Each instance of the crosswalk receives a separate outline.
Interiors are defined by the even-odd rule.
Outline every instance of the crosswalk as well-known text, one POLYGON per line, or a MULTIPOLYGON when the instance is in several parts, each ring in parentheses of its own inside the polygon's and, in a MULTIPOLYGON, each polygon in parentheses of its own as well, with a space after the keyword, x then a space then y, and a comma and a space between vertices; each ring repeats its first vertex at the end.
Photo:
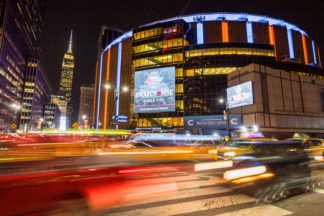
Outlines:
POLYGON ((257 205, 254 198, 245 194, 240 194, 229 188, 214 185, 216 180, 205 175, 192 181, 179 183, 178 186, 179 191, 166 194, 144 200, 133 202, 124 203, 121 205, 104 213, 105 216, 131 216, 135 215, 142 216, 150 216, 154 215, 163 216, 172 215, 177 216, 184 215, 188 216, 201 215, 240 216, 263 216, 270 215, 283 216, 293 214, 291 212, 273 205, 257 205))

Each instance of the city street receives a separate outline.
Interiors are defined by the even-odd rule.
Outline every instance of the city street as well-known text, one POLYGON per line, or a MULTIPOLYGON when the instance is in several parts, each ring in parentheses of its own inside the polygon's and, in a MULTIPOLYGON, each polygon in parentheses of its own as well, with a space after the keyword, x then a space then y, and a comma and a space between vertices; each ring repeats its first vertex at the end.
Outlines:
POLYGON ((324 216, 324 68, 323 55, 324 1, 263 1, 247 0, 243 1, 187 0, 172 1, 88 0, 69 1, 45 0, 2 0, 1 4, 0 23, 1 27, 0 42, 0 216, 243 216, 324 216))
POLYGON ((248 195, 236 191, 228 187, 216 185, 220 178, 213 172, 201 174, 195 175, 197 180, 179 183, 179 191, 169 194, 163 195, 138 202, 132 203, 125 203, 121 206, 104 212, 97 215, 106 216, 110 216, 125 215, 123 216, 140 215, 144 216, 153 215, 183 215, 190 216, 201 215, 242 216, 266 216, 270 215, 279 216, 289 215, 298 216, 305 216, 309 215, 316 216, 323 215, 322 209, 322 205, 324 201, 324 189, 317 188, 309 192, 296 194, 286 199, 270 204, 256 204, 254 198, 248 195))

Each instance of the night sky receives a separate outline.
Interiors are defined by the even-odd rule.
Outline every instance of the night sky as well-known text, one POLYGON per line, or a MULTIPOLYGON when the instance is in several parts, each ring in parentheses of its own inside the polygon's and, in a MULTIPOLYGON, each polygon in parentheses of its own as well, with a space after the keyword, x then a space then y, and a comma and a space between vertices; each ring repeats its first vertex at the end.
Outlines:
POLYGON ((46 27, 44 35, 41 59, 46 70, 54 91, 58 90, 59 84, 62 60, 63 56, 67 49, 70 31, 73 28, 73 50, 75 61, 74 78, 73 82, 72 99, 74 114, 74 121, 77 118, 79 105, 80 88, 80 84, 93 82, 94 78, 97 49, 97 43, 101 25, 105 24, 122 29, 128 30, 137 26, 161 19, 187 14, 221 12, 239 12, 264 15, 275 18, 284 20, 297 26, 307 32, 308 35, 318 43, 321 49, 321 56, 324 52, 324 38, 322 32, 324 28, 324 1, 276 0, 277 1, 227 0, 224 1, 214 0, 117 0, 113 1, 109 0, 47 0, 46 27))

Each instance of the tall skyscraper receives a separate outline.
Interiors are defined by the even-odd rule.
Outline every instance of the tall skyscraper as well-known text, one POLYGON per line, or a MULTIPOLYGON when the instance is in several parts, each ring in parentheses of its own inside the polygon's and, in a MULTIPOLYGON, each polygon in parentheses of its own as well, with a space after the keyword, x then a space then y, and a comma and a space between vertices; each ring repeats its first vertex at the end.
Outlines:
POLYGON ((21 110, 15 109, 18 107, 22 107, 22 93, 25 76, 25 71, 27 67, 28 58, 39 58, 41 50, 41 44, 44 28, 46 1, 42 0, 29 1, 17 0, 0 0, 0 27, 1 31, 0 38, 0 128, 9 128, 12 123, 18 124, 18 117, 21 110))
POLYGON ((41 125, 43 121, 43 112, 44 104, 49 102, 50 98, 50 95, 52 91, 51 86, 46 73, 39 59, 30 58, 28 61, 27 68, 25 74, 25 78, 23 94, 22 108, 20 114, 20 121, 19 128, 26 130, 32 130, 41 129, 41 125))
POLYGON ((74 69, 74 58, 72 50, 72 31, 71 29, 70 41, 69 39, 68 49, 63 58, 61 75, 60 86, 59 91, 60 91, 59 95, 65 96, 67 103, 67 108, 66 113, 62 112, 61 114, 63 117, 65 113, 66 115, 69 126, 71 124, 72 110, 71 96, 72 92, 73 73, 74 69))

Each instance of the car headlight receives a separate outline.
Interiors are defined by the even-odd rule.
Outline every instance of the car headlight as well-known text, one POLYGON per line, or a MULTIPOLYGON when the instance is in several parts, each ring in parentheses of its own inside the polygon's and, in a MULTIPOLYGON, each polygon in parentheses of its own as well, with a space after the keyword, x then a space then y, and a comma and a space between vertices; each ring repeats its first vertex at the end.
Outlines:
POLYGON ((212 154, 217 154, 218 151, 216 150, 209 150, 209 152, 207 153, 212 154))
POLYGON ((224 156, 229 157, 234 157, 236 155, 235 152, 226 152, 225 151, 224 156))
POLYGON ((264 166, 254 166, 256 167, 240 168, 242 169, 229 170, 224 173, 224 179, 229 180, 237 179, 240 178, 248 176, 252 176, 264 173, 266 172, 266 167, 264 166))

